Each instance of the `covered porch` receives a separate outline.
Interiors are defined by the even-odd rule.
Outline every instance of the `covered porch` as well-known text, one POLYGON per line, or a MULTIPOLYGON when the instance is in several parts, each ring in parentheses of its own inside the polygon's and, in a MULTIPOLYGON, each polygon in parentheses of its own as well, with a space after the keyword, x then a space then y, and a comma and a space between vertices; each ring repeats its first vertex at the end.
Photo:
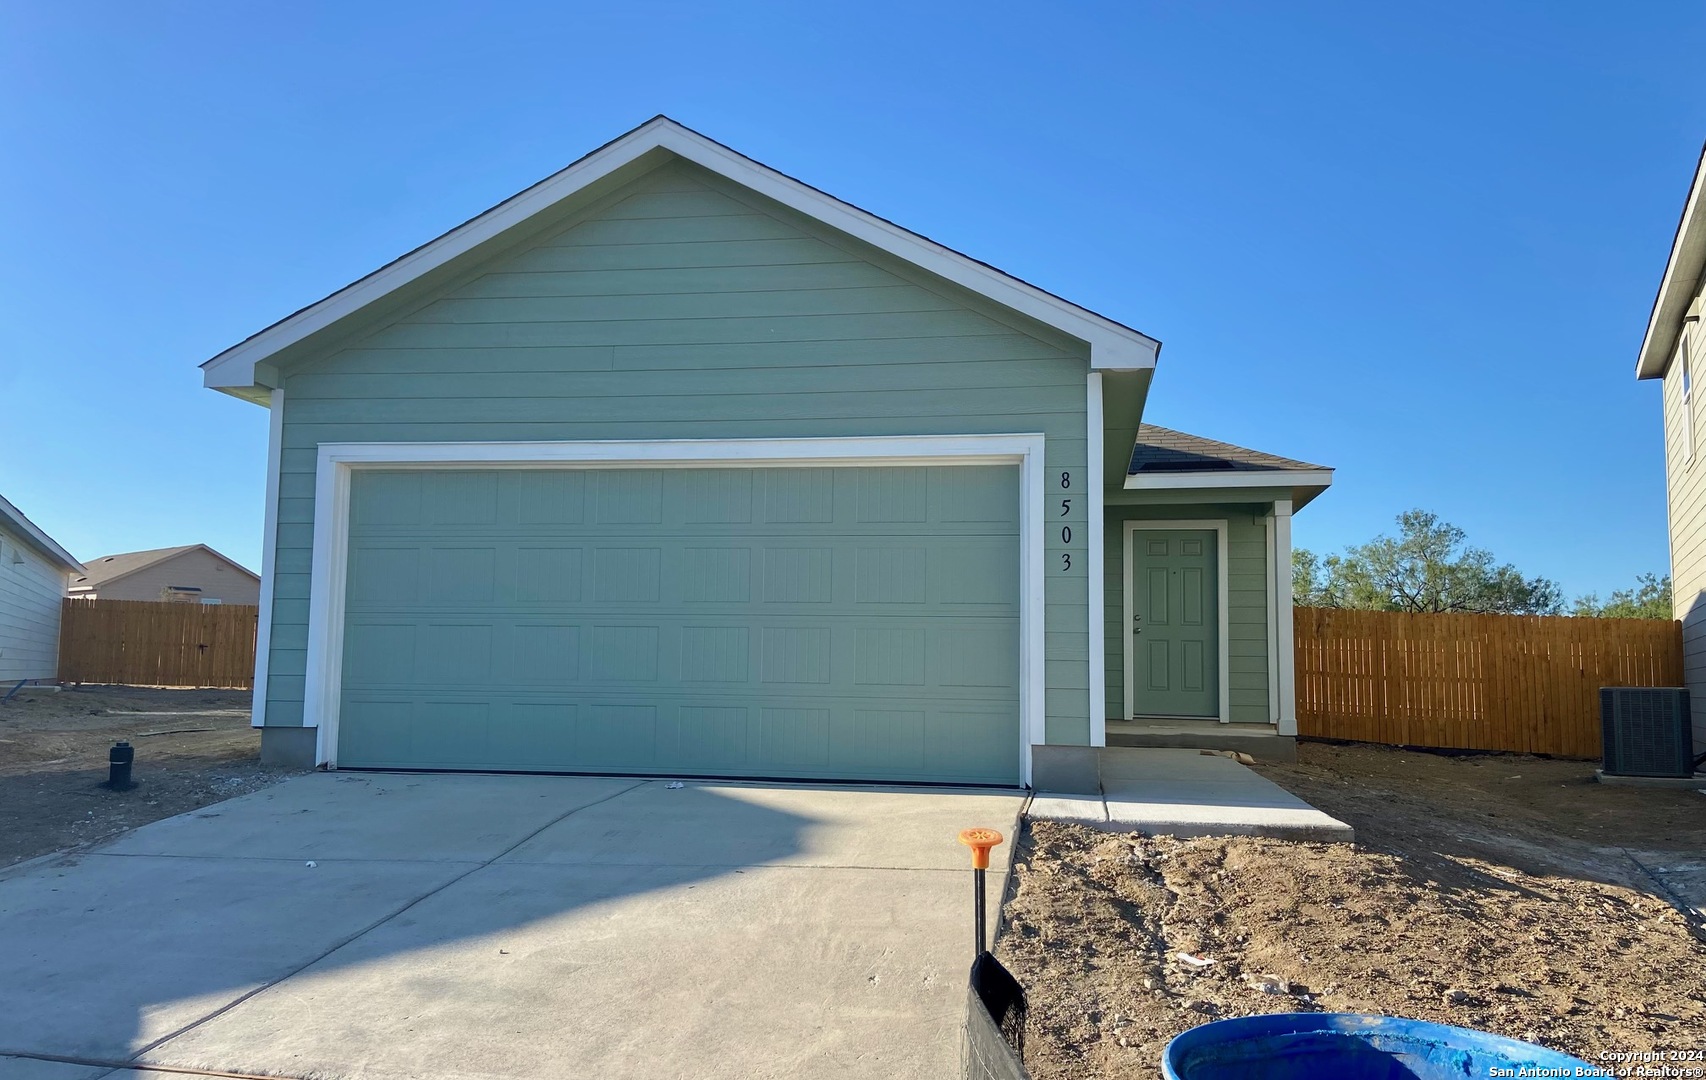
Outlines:
POLYGON ((1194 747, 1241 750, 1260 757, 1290 757, 1296 734, 1290 571, 1292 516, 1332 484, 1329 468, 1147 424, 1139 428, 1124 472, 1106 478, 1101 582, 1106 745, 1194 747))

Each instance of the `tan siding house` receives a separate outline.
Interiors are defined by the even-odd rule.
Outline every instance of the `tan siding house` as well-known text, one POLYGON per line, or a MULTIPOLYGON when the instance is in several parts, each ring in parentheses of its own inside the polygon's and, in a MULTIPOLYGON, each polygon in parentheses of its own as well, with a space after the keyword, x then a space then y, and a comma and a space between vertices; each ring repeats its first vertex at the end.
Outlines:
POLYGON ((1702 363, 1706 363, 1706 336, 1699 323, 1706 296, 1706 201, 1701 196, 1706 160, 1703 156, 1687 199, 1641 349, 1636 377, 1662 380, 1662 407, 1667 485, 1667 514, 1675 617, 1683 623, 1685 680, 1691 692, 1695 752, 1706 750, 1706 463, 1703 445, 1701 388, 1697 385, 1702 363))
POLYGON ((255 605, 259 603, 260 581, 258 575, 205 545, 185 546, 105 556, 89 561, 87 575, 73 582, 69 595, 81 598, 255 605))

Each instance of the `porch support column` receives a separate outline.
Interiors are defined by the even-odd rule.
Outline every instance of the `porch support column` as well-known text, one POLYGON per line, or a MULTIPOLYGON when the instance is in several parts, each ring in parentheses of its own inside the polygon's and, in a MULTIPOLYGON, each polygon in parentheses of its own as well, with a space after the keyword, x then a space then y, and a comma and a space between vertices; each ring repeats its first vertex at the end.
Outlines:
POLYGON ((1275 543, 1275 517, 1271 507, 1262 519, 1264 530, 1264 555, 1267 569, 1265 587, 1267 690, 1268 694, 1268 723, 1275 725, 1279 723, 1280 710, 1277 598, 1279 574, 1275 543))
POLYGON ((1292 555, 1292 504, 1290 500, 1275 500, 1273 515, 1277 640, 1278 692, 1277 735, 1295 737, 1297 733, 1295 678, 1293 603, 1292 580, 1290 571, 1292 555))

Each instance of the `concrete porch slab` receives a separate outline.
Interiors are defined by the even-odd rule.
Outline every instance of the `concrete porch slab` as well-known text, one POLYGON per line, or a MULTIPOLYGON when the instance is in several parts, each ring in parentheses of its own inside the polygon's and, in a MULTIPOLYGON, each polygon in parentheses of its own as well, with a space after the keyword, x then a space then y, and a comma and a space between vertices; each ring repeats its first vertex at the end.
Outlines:
POLYGON ((1252 835, 1304 841, 1348 842, 1354 840, 1354 830, 1232 759, 1195 750, 1109 747, 1103 750, 1100 765, 1103 819, 1097 822, 1092 800, 1038 795, 1028 813, 1033 819, 1071 821, 1115 831, 1132 831, 1175 836, 1252 835))

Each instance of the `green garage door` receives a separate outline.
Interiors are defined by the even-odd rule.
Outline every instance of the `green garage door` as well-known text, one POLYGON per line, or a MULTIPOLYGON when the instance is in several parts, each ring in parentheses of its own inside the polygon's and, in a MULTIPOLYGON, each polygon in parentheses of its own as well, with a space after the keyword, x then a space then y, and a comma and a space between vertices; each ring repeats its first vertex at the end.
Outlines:
POLYGON ((1019 775, 1019 568, 1017 467, 952 466, 923 468, 357 470, 352 479, 346 619, 337 763, 352 767, 567 771, 1016 783, 1019 775))

